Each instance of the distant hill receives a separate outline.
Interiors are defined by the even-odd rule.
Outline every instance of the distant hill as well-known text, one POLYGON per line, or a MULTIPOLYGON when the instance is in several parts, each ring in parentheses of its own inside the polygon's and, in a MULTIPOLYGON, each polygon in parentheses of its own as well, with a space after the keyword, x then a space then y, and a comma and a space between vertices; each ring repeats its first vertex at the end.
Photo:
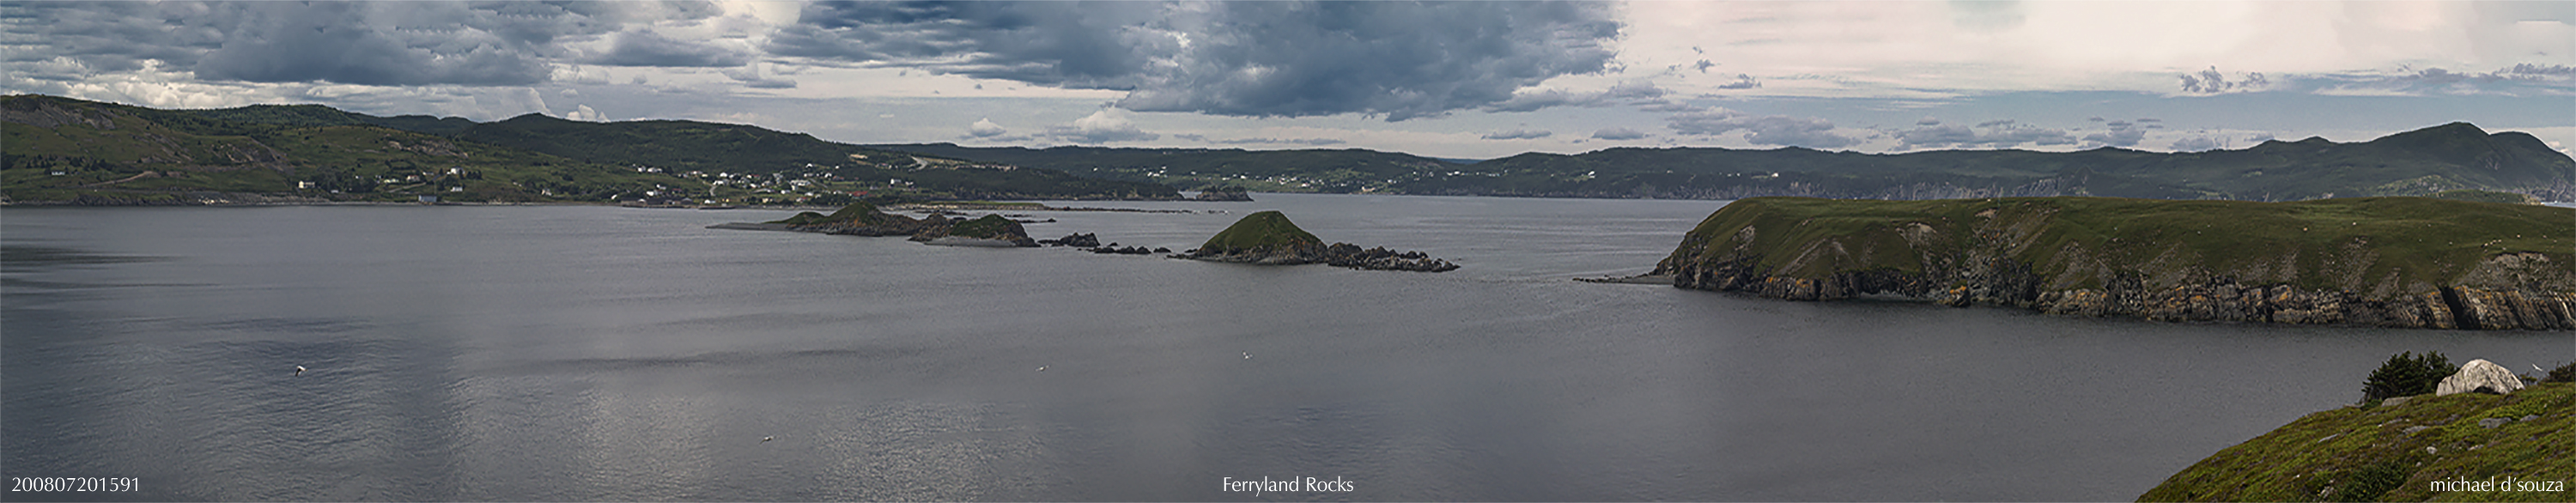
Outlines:
POLYGON ((1036 149, 1021 147, 962 147, 952 143, 867 145, 878 149, 1044 168, 1104 179, 1161 183, 1192 190, 1221 186, 1241 186, 1255 191, 1348 193, 1370 191, 1388 183, 1446 171, 1458 165, 1446 161, 1407 154, 1355 149, 1323 149, 1256 151, 1237 149, 1185 149, 1115 148, 1070 146, 1036 149))
POLYGON ((1356 150, 1293 150, 1271 151, 1066 147, 1044 149, 960 147, 952 144, 874 145, 881 149, 1006 162, 1107 178, 1163 181, 1183 186, 1230 181, 1256 190, 1563 197, 1728 199, 1775 195, 1887 199, 2078 195, 2171 199, 2296 200, 2334 197, 2420 195, 2463 189, 2517 192, 2554 200, 2576 200, 2576 161, 2522 132, 2488 133, 2468 123, 2451 123, 2357 143, 2336 143, 2319 138, 2266 142, 2246 149, 2179 153, 2158 153, 2107 147, 2085 151, 1955 150, 1886 154, 1820 151, 1794 147, 1766 150, 1711 148, 1614 148, 1574 155, 1530 153, 1466 164, 1403 154, 1356 150))
POLYGON ((900 153, 821 140, 804 133, 789 133, 746 125, 670 120, 654 120, 605 123, 583 122, 530 114, 496 122, 477 124, 458 134, 458 138, 568 157, 624 165, 657 167, 676 172, 775 174, 780 173, 824 173, 847 180, 903 180, 916 187, 939 191, 944 198, 985 199, 1180 199, 1178 191, 1162 184, 1081 177, 1050 169, 1031 170, 988 159, 976 162, 929 154, 900 153))
POLYGON ((464 201, 584 201, 655 192, 662 187, 704 184, 667 175, 359 123, 314 108, 290 107, 187 111, 161 110, 47 96, 0 96, 0 133, 5 133, 6 152, 0 152, 0 190, 12 203, 155 204, 258 200, 410 201, 425 195, 464 201), (240 122, 219 117, 266 119, 274 122, 240 122))
POLYGON ((427 195, 453 201, 609 201, 665 204, 844 203, 849 196, 894 199, 1179 199, 1178 193, 1165 185, 1079 177, 1060 172, 875 150, 750 126, 687 121, 575 122, 532 114, 494 123, 414 115, 384 118, 316 105, 268 105, 206 110, 162 110, 40 95, 0 96, 7 149, 0 153, 0 190, 12 203, 174 204, 255 198, 297 200, 412 200, 427 195))

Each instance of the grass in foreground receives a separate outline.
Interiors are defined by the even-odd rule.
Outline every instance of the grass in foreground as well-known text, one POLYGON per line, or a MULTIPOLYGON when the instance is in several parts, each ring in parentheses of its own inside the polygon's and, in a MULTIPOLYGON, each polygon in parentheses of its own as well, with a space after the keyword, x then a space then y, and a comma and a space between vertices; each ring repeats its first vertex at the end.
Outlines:
POLYGON ((2314 413, 2266 434, 2221 451, 2180 472, 2140 497, 2140 501, 2574 501, 2576 492, 2436 490, 2435 481, 2556 481, 2561 488, 2576 481, 2576 383, 2543 383, 2503 396, 2469 393, 2444 396, 2419 395, 2400 405, 2348 407, 2314 413), (2492 429, 2478 423, 2489 418, 2514 418, 2492 429))

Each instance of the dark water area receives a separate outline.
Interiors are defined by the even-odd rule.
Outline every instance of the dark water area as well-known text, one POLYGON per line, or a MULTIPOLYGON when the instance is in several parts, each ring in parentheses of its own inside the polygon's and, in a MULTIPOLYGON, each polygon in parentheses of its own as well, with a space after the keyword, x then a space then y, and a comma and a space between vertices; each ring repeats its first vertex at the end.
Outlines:
POLYGON ((2363 376, 2394 352, 2432 350, 2524 368, 2576 360, 2576 339, 2565 332, 2479 332, 2162 323, 1878 301, 1799 303, 1659 286, 1579 283, 1570 278, 1645 272, 1721 202, 1258 194, 1256 203, 1065 203, 1202 210, 1194 214, 1036 212, 1035 238, 1093 231, 1105 242, 1187 249, 1249 212, 1276 208, 1325 240, 1430 252, 1466 267, 1440 274, 1205 263, 1065 250, 932 247, 897 239, 703 229, 712 223, 782 219, 791 211, 524 207, 9 208, 0 213, 0 472, 12 477, 135 477, 137 493, 6 493, 6 499, 207 500, 2129 500, 2202 457, 2308 414, 2355 401, 2363 376), (1230 492, 1225 480, 1346 480, 1350 492, 1230 492))

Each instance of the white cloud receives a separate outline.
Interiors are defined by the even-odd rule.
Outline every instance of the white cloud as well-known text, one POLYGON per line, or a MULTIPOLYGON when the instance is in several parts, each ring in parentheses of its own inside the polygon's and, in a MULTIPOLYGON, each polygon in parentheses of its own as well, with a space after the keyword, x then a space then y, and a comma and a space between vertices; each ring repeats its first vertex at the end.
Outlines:
POLYGON ((979 138, 985 138, 1003 135, 1007 133, 1006 129, 987 118, 980 118, 968 127, 968 136, 979 138))
POLYGON ((1048 127, 1047 135, 1062 141, 1089 144, 1148 141, 1159 139, 1162 135, 1143 131, 1132 123, 1126 110, 1113 107, 1105 107, 1094 113, 1064 125, 1048 127))

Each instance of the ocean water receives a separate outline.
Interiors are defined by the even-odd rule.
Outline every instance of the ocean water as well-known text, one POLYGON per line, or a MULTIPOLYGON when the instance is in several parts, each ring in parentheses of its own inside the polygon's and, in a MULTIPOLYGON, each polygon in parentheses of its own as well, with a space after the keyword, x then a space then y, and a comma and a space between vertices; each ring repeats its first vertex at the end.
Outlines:
POLYGON ((2476 332, 2142 322, 1876 301, 1801 303, 1648 285, 1574 283, 1570 278, 1645 272, 1721 202, 1259 194, 1252 203, 1059 203, 1068 205, 1190 209, 1197 213, 1031 212, 1036 238, 1093 231, 1105 242, 1186 249, 1251 211, 1277 209, 1326 240, 1425 251, 1466 266, 1443 274, 1221 264, 1050 249, 937 248, 896 239, 703 229, 714 222, 775 220, 792 213, 575 207, 6 208, 0 218, 0 472, 12 477, 132 477, 139 493, 5 493, 8 500, 1659 500, 2129 500, 2198 459, 2310 413, 2355 401, 2363 376, 2394 352, 2431 350, 2523 368, 2576 360, 2576 338, 2565 332, 2476 332), (1298 479, 1297 491, 1239 491, 1225 482, 1298 479))

